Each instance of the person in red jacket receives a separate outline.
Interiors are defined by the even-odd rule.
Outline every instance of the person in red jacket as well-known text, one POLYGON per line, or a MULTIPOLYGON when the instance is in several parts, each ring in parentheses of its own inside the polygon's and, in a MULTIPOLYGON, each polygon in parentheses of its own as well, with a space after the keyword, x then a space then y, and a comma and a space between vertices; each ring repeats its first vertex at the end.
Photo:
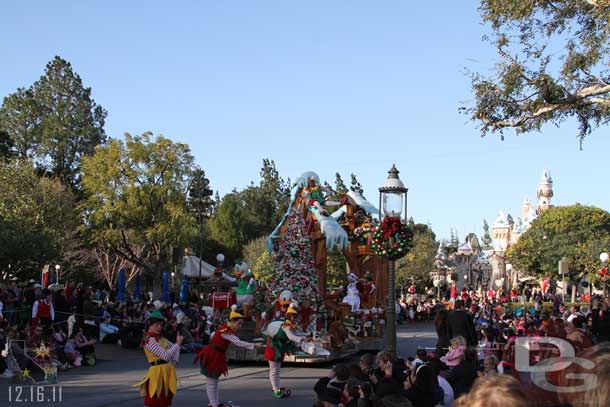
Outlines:
POLYGON ((42 293, 38 295, 38 300, 34 302, 32 309, 32 319, 36 324, 40 324, 45 327, 47 327, 51 325, 55 318, 55 314, 53 304, 48 298, 50 292, 48 289, 44 289, 42 293))
POLYGON ((451 286, 450 291, 450 301, 454 304, 457 299, 457 290, 454 282, 451 286))
POLYGON ((242 341, 236 336, 236 332, 244 325, 244 316, 235 310, 238 308, 233 304, 229 317, 229 321, 219 327, 214 333, 209 344, 204 347, 196 356, 194 363, 200 362, 201 369, 200 371, 202 375, 206 376, 206 391, 208 399, 208 406, 215 407, 226 407, 230 405, 220 403, 218 380, 221 375, 228 375, 228 370, 226 356, 226 352, 231 344, 238 347, 250 349, 265 347, 264 345, 251 343, 242 341))

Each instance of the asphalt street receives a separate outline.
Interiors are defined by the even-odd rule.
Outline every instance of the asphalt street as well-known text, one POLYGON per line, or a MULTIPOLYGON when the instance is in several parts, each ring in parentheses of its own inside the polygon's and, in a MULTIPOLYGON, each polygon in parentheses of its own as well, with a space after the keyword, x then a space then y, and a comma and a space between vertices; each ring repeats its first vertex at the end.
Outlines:
MULTIPOLYGON (((29 400, 30 389, 26 388, 20 390, 23 394, 21 402, 15 402, 16 388, 12 385, 12 402, 5 404, 9 399, 9 384, 7 379, 0 379, 0 405, 10 407, 32 407, 36 406, 55 407, 95 407, 118 406, 132 407, 144 405, 138 389, 132 386, 145 374, 147 364, 141 351, 123 349, 114 345, 98 345, 97 353, 99 360, 95 367, 74 368, 66 372, 60 372, 57 386, 61 386, 62 401, 51 402, 52 387, 45 389, 46 401, 37 404, 29 400)), ((221 400, 233 402, 234 406, 249 407, 275 406, 292 407, 311 407, 315 396, 312 389, 317 379, 327 374, 331 363, 317 365, 287 365, 282 367, 282 386, 294 390, 290 399, 276 399, 272 397, 268 377, 268 367, 263 364, 243 364, 230 366, 229 376, 221 380, 221 400)), ((174 399, 173 406, 207 406, 207 399, 205 395, 205 377, 200 375, 197 368, 192 363, 194 354, 182 354, 178 369, 179 383, 178 393, 174 399)), ((404 357, 414 354, 417 347, 433 347, 437 338, 431 323, 399 325, 397 342, 400 355, 404 357)))

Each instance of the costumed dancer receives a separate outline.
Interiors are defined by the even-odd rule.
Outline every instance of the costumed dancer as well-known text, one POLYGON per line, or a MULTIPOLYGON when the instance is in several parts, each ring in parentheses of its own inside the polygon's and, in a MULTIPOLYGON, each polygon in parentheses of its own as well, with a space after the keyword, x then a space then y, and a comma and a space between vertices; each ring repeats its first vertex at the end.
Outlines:
POLYGON ((269 324, 266 331, 268 337, 264 357, 269 363, 269 376, 274 397, 279 398, 288 398, 291 394, 291 390, 286 388, 281 387, 280 378, 281 363, 284 357, 285 353, 291 353, 295 351, 295 344, 299 344, 304 340, 309 341, 305 337, 297 336, 294 332, 298 329, 295 320, 298 313, 293 303, 286 312, 286 321, 275 321, 269 324))
POLYGON ((358 277, 354 273, 350 273, 347 278, 348 282, 347 294, 342 301, 351 305, 351 312, 358 312, 360 308, 360 299, 359 292, 357 287, 358 281, 358 277))
POLYGON ((243 262, 236 266, 236 271, 235 275, 239 277, 238 286, 236 290, 236 302, 237 306, 242 308, 245 317, 249 318, 249 312, 253 299, 253 295, 256 289, 256 281, 247 263, 243 262))
POLYGON ((244 317, 241 313, 237 312, 237 306, 233 304, 229 317, 229 321, 222 325, 216 330, 209 343, 196 356, 194 363, 199 361, 201 366, 201 374, 206 376, 206 391, 208 399, 208 407, 226 407, 231 405, 220 403, 218 380, 221 375, 228 375, 228 370, 226 356, 226 352, 231 344, 241 348, 253 349, 256 348, 261 348, 265 345, 251 343, 242 341, 236 336, 236 332, 244 325, 244 317))
POLYGON ((177 380, 175 365, 177 363, 180 353, 180 346, 183 340, 182 336, 178 335, 176 341, 175 345, 162 336, 163 324, 166 319, 159 310, 155 310, 150 314, 149 321, 149 327, 144 336, 143 348, 150 366, 146 375, 143 380, 136 385, 140 387, 142 396, 144 396, 144 405, 151 407, 167 407, 171 405, 173 396, 176 394, 177 380))

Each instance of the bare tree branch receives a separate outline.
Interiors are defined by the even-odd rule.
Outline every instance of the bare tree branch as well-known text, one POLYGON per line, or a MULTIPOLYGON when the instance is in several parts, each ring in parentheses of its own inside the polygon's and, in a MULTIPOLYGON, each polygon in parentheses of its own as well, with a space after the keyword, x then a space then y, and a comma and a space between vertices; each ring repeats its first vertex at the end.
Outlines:
POLYGON ((495 130, 510 127, 518 127, 529 121, 536 119, 548 113, 567 108, 579 103, 586 101, 593 103, 597 103, 606 106, 610 106, 610 100, 594 96, 604 95, 610 93, 610 85, 594 85, 582 89, 575 93, 570 95, 562 101, 559 101, 553 104, 542 107, 530 114, 524 115, 520 118, 516 120, 510 120, 494 121, 482 113, 478 118, 486 125, 490 126, 495 130))

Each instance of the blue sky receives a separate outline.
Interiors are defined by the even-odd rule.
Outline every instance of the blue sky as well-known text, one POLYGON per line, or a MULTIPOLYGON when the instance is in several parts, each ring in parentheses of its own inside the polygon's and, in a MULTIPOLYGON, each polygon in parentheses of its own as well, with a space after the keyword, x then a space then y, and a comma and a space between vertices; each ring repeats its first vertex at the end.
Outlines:
POLYGON ((332 183, 336 171, 347 181, 353 171, 363 185, 369 201, 378 202, 377 188, 386 178, 388 169, 395 163, 409 189, 409 213, 417 221, 430 223, 439 236, 448 237, 453 226, 462 238, 469 231, 481 232, 483 217, 492 223, 501 208, 516 215, 526 194, 533 200, 543 167, 549 167, 556 185, 554 203, 562 205, 578 202, 610 209, 610 194, 607 187, 610 144, 607 127, 596 131, 579 151, 573 122, 559 129, 549 125, 540 133, 516 136, 481 138, 476 126, 457 112, 461 101, 469 100, 470 83, 463 69, 485 70, 494 59, 493 48, 480 40, 489 30, 479 22, 476 1, 411 2, 330 1, 286 2, 275 1, 82 2, 54 1, 3 2, 0 6, 0 51, 0 96, 6 96, 18 87, 31 85, 43 72, 45 64, 57 54, 70 61, 87 86, 92 87, 94 100, 109 111, 106 130, 111 137, 150 131, 189 144, 198 164, 207 172, 213 187, 223 194, 257 179, 263 157, 274 159, 282 176, 293 178, 310 169, 332 183))

